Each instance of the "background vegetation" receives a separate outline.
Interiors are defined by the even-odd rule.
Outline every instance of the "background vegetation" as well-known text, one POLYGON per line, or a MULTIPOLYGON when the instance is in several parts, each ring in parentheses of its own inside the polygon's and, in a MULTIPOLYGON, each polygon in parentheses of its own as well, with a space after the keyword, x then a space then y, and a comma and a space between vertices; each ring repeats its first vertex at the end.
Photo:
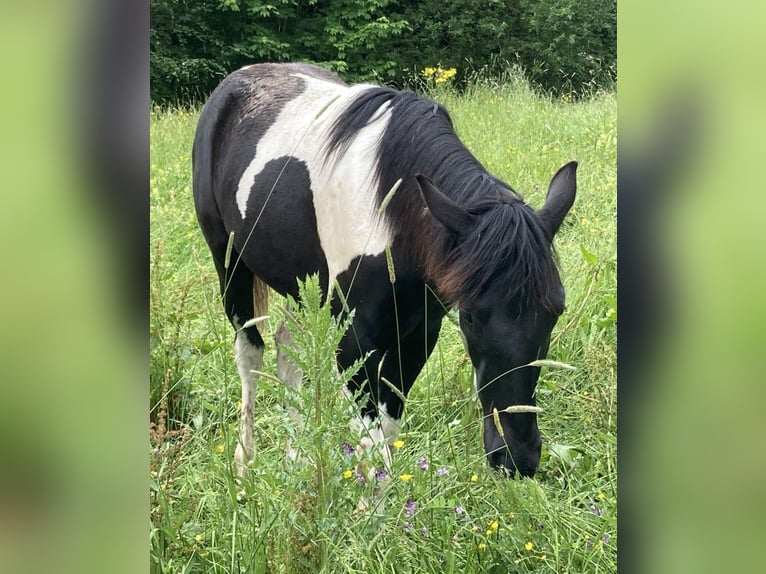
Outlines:
POLYGON ((356 470, 377 462, 346 454, 342 444, 357 442, 348 429, 347 407, 339 398, 337 377, 316 378, 334 358, 331 342, 340 328, 317 303, 310 304, 293 328, 308 379, 301 401, 310 424, 300 433, 280 406, 294 400, 275 379, 273 333, 282 318, 283 301, 273 296, 264 335, 267 345, 264 374, 259 379, 256 402, 256 463, 244 482, 244 497, 238 501, 232 459, 237 440, 239 385, 232 349, 233 334, 221 309, 214 267, 195 220, 191 194, 190 150, 198 109, 153 110, 151 126, 151 491, 150 548, 152 572, 531 572, 616 572, 617 463, 616 454, 616 98, 610 91, 582 99, 539 97, 522 77, 507 74, 499 80, 473 81, 458 92, 450 88, 451 78, 432 86, 432 94, 450 110, 460 137, 488 169, 521 191, 532 206, 541 206, 551 175, 566 161, 578 159, 578 199, 556 239, 568 308, 555 328, 549 358, 576 366, 576 371, 544 369, 537 391, 544 447, 540 471, 533 480, 509 481, 486 466, 481 437, 481 413, 472 383, 472 371, 452 316, 445 319, 439 344, 414 387, 406 407, 401 447, 394 454, 394 471, 382 488, 387 511, 381 515, 359 507, 376 485, 358 478, 356 470), (284 445, 288 436, 309 464, 285 464, 284 445))
POLYGON ((151 96, 154 102, 183 103, 203 101, 225 75, 246 64, 263 61, 312 61, 337 71, 348 81, 367 80, 403 86, 417 78, 425 62, 458 69, 457 85, 462 88, 475 74, 497 78, 511 65, 519 66, 531 83, 547 92, 579 94, 613 86, 616 78, 616 0, 211 0, 151 0, 151 96))

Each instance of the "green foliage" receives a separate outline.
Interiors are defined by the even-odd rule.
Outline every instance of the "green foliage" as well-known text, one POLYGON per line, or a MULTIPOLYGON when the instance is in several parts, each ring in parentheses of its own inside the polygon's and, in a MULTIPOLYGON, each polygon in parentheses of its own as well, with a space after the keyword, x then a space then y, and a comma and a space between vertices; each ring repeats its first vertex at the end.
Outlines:
POLYGON ((153 428, 150 446, 150 567, 152 572, 363 572, 367 573, 414 572, 615 572, 617 539, 616 372, 616 101, 614 93, 601 93, 580 100, 541 98, 519 76, 507 76, 507 83, 473 82, 458 92, 440 83, 439 99, 449 109, 462 140, 492 173, 513 185, 534 208, 542 205, 551 175, 568 160, 579 160, 577 201, 555 239, 568 306, 554 330, 548 360, 536 390, 543 449, 540 470, 533 480, 509 481, 487 467, 482 444, 482 414, 472 382, 472 369, 452 314, 447 316, 435 350, 408 397, 400 447, 394 452, 391 479, 382 486, 386 512, 359 509, 359 501, 370 500, 376 483, 356 478, 357 469, 381 464, 378 459, 346 454, 339 445, 359 439, 349 431, 347 405, 337 389, 347 375, 334 370, 335 344, 347 325, 331 317, 314 279, 303 287, 304 308, 287 314, 285 301, 273 295, 268 320, 261 324, 266 348, 254 409, 256 462, 240 484, 232 461, 238 438, 240 385, 232 351, 233 333, 223 314, 215 269, 194 217, 189 160, 197 110, 151 111, 151 250, 152 421, 161 410, 160 397, 168 395, 166 432, 153 428), (297 398, 273 376, 276 371, 273 332, 285 319, 297 346, 293 357, 305 371, 307 380, 297 398), (307 424, 301 431, 281 406, 300 401, 307 424), (306 463, 286 461, 284 447, 288 437, 306 463), (563 362, 577 369, 553 368, 563 362))
POLYGON ((580 92, 585 88, 598 88, 611 87, 616 79, 616 0, 521 0, 521 21, 525 35, 524 40, 519 46, 519 53, 532 81, 550 89, 556 88, 560 92, 580 92))
POLYGON ((559 93, 582 93, 612 87, 615 80, 616 48, 616 0, 421 0, 244 0, 151 0, 151 100, 160 103, 203 101, 226 74, 246 64, 267 61, 310 61, 339 72, 345 79, 409 84, 419 79, 425 65, 457 68, 459 85, 465 85, 476 75, 498 78, 512 66, 519 66, 531 81, 544 90, 559 93))

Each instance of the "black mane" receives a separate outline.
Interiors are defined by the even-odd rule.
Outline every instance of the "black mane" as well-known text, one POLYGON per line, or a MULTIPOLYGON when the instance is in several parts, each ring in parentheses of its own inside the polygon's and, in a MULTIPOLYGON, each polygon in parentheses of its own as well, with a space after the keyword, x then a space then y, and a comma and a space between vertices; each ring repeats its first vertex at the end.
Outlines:
POLYGON ((345 153, 359 131, 373 120, 380 107, 387 104, 393 115, 378 145, 376 174, 378 181, 377 199, 379 206, 400 177, 403 183, 385 209, 386 219, 397 236, 407 239, 441 294, 449 303, 464 305, 477 297, 491 281, 507 285, 509 298, 533 298, 549 306, 546 293, 558 277, 553 250, 538 216, 511 187, 489 173, 456 136, 448 111, 439 104, 410 92, 399 92, 389 88, 371 88, 360 93, 337 119, 331 129, 326 152, 345 153), (414 178, 417 173, 429 177, 441 192, 473 214, 481 216, 475 230, 459 242, 440 225, 425 229, 417 223, 425 207, 414 178))

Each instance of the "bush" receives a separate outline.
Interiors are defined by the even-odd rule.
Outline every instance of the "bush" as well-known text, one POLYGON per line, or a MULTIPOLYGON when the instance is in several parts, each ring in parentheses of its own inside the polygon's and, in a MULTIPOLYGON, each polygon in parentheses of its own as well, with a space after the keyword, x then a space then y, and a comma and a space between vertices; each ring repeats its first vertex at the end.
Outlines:
POLYGON ((514 65, 521 68, 532 82, 545 91, 575 94, 613 87, 616 75, 616 0, 424 0, 272 0, 272 4, 256 0, 151 0, 151 98, 156 103, 191 103, 204 100, 226 74, 246 64, 267 61, 310 61, 336 71, 348 80, 410 85, 427 65, 458 69, 458 87, 479 73, 486 77, 498 77, 514 65))

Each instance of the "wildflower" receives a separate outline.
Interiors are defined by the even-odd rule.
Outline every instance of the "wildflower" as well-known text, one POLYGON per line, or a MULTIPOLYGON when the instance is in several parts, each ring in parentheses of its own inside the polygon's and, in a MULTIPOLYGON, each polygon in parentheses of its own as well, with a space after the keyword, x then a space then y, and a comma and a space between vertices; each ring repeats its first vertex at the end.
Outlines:
POLYGON ((604 500, 605 498, 605 494, 603 492, 599 492, 597 496, 600 500, 604 500))
POLYGON ((593 513, 598 516, 602 516, 604 511, 600 508, 596 506, 593 504, 589 504, 588 509, 593 513))
POLYGON ((446 476, 449 474, 449 470, 445 467, 439 467, 437 470, 437 474, 440 476, 446 476))
POLYGON ((418 466, 419 466, 421 470, 425 471, 429 468, 429 464, 425 457, 421 456, 418 461, 418 466))
POLYGON ((540 560, 546 560, 547 558, 545 554, 544 554, 540 556, 540 560))
POLYGON ((392 445, 397 449, 399 449, 403 447, 405 443, 401 440, 397 440, 392 443, 392 445))
POLYGON ((408 481, 413 478, 413 475, 411 474, 403 474, 398 477, 403 481, 408 481))
POLYGON ((384 480, 387 475, 387 471, 385 469, 385 468, 375 473, 375 480, 378 481, 384 480))
POLYGON ((350 470, 345 470, 342 475, 344 479, 348 479, 352 477, 354 473, 350 470))
POLYGON ((201 542, 203 540, 203 536, 200 534, 198 534, 194 537, 197 542, 201 542))
POLYGON ((533 544, 531 541, 527 541, 524 546, 527 551, 531 551, 533 548, 533 544))
POLYGON ((417 505, 415 501, 410 497, 405 504, 404 511, 405 517, 410 518, 414 515, 417 510, 417 505))
POLYGON ((480 542, 478 545, 478 549, 482 551, 486 549, 486 545, 484 542, 480 542))
POLYGON ((219 454, 224 452, 224 445, 220 444, 217 444, 215 448, 216 452, 219 453, 219 454))
POLYGON ((456 507, 455 505, 454 511, 456 515, 460 515, 464 513, 465 511, 465 510, 462 506, 458 505, 456 507))
POLYGON ((476 482, 478 481, 478 477, 477 474, 473 474, 470 478, 471 483, 472 482, 476 482))
POLYGON ((366 482, 366 480, 363 474, 358 470, 354 473, 356 479, 358 483, 362 484, 366 482))
POLYGON ((498 529, 499 525, 498 521, 496 520, 494 520, 490 522, 488 526, 488 530, 492 531, 496 531, 498 529))
POLYGON ((347 442, 343 442, 341 446, 342 449, 345 454, 349 456, 352 456, 355 452, 352 446, 347 442))

